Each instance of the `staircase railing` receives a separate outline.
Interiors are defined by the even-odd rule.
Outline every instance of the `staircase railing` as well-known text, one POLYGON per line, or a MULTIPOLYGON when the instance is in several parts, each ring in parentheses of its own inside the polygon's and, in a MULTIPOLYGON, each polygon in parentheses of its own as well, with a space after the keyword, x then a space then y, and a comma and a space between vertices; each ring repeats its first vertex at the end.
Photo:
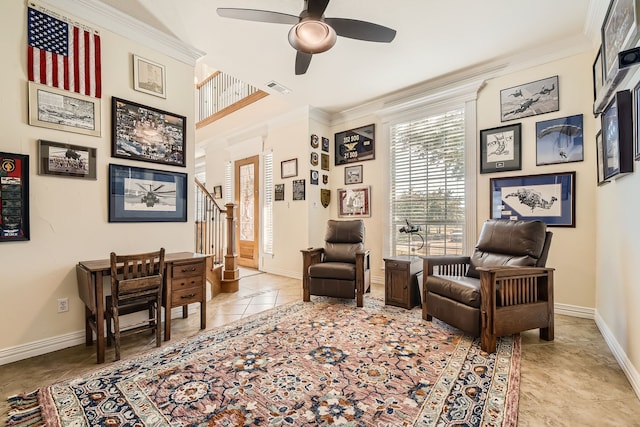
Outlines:
POLYGON ((198 102, 198 121, 195 128, 199 128, 215 121, 256 101, 268 95, 269 94, 255 87, 236 78, 219 71, 217 71, 200 83, 196 85, 198 102))
POLYGON ((195 225, 195 251, 198 253, 211 255, 213 260, 213 265, 222 264, 226 245, 227 247, 226 222, 226 210, 219 207, 214 198, 199 180, 195 179, 196 204, 195 225))

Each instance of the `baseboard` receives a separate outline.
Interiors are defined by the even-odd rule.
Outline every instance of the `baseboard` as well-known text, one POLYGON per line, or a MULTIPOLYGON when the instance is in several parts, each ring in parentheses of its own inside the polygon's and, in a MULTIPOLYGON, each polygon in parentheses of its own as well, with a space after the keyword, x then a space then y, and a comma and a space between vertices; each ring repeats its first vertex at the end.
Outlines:
POLYGON ((607 344, 630 383, 637 397, 640 399, 640 375, 632 363, 628 358, 622 346, 620 345, 602 317, 596 312, 595 315, 595 322, 607 344))
POLYGON ((22 345, 0 350, 0 365, 6 364, 33 357, 85 343, 85 330, 74 332, 29 343, 22 345))
POLYGON ((580 306, 576 306, 572 305, 555 303, 554 306, 555 314, 567 315, 573 317, 584 318, 593 320, 594 318, 595 311, 593 308, 589 308, 580 306))

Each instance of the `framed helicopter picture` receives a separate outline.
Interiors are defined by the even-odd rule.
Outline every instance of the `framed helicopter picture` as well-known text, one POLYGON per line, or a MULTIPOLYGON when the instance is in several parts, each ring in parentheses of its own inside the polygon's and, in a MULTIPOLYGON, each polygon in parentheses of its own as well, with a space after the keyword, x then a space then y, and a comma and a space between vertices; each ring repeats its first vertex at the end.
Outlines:
POLYGON ((149 169, 122 165, 109 164, 109 222, 187 222, 187 173, 149 169))

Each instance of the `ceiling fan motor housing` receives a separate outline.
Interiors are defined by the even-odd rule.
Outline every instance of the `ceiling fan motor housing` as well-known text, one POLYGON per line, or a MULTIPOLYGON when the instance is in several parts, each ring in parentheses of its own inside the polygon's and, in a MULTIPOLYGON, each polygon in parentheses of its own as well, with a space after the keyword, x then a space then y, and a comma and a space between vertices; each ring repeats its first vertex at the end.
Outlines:
POLYGON ((309 17, 302 17, 300 22, 291 28, 288 35, 289 42, 294 49, 306 53, 313 54, 325 52, 335 45, 337 39, 337 35, 334 29, 323 21, 325 20, 309 17))

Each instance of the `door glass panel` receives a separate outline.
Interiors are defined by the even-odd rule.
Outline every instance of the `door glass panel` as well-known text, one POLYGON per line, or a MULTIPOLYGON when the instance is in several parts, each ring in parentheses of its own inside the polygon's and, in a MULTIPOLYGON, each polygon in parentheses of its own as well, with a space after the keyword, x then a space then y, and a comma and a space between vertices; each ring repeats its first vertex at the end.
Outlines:
POLYGON ((240 213, 239 221, 240 229, 240 240, 250 241, 254 241, 254 220, 253 216, 254 208, 254 164, 247 164, 247 165, 240 166, 239 176, 240 186, 239 209, 240 213))

